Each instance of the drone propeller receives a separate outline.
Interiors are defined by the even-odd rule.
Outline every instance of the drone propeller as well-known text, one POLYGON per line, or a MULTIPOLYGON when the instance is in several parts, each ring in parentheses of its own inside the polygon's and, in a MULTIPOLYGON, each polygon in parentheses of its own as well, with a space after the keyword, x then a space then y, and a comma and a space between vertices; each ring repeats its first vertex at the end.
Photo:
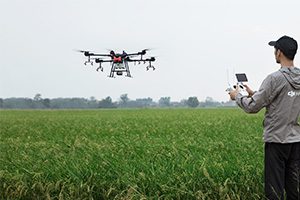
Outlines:
POLYGON ((93 67, 93 62, 91 60, 90 56, 95 54, 91 53, 89 53, 89 51, 80 50, 76 49, 73 50, 81 53, 83 53, 85 54, 83 55, 88 57, 88 60, 84 62, 84 65, 87 65, 89 62, 93 67))
POLYGON ((75 49, 75 51, 82 53, 84 53, 85 56, 90 56, 95 54, 91 53, 88 51, 81 50, 75 49))
POLYGON ((82 50, 77 49, 74 49, 74 51, 82 53, 87 52, 82 50))
POLYGON ((82 53, 89 53, 89 51, 82 50, 76 49, 74 49, 74 51, 82 53))
POLYGON ((146 52, 151 50, 153 49, 144 49, 140 52, 139 53, 139 54, 144 55, 146 54, 146 52))

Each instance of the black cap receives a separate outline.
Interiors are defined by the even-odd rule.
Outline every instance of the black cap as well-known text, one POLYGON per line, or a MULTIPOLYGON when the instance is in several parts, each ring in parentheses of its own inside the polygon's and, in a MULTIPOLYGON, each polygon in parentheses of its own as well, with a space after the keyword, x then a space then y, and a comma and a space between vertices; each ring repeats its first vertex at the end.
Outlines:
POLYGON ((282 37, 277 40, 278 41, 273 41, 269 42, 270 47, 271 46, 274 46, 275 48, 280 49, 280 50, 285 56, 291 60, 293 60, 298 48, 297 41, 292 38, 288 36, 282 36, 282 37))

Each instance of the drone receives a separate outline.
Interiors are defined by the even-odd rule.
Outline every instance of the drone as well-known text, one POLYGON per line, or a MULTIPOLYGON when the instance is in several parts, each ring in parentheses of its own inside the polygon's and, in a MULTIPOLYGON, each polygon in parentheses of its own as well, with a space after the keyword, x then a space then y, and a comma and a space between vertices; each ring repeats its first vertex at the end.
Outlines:
POLYGON ((143 58, 143 57, 149 49, 145 49, 141 51, 136 53, 127 53, 123 50, 122 54, 117 54, 112 50, 111 49, 109 54, 104 54, 92 53, 88 51, 78 50, 76 51, 83 53, 87 58, 87 59, 84 63, 84 65, 91 64, 93 67, 94 63, 100 64, 96 70, 98 73, 100 69, 100 71, 103 72, 103 68, 102 63, 111 63, 111 68, 110 73, 107 77, 114 78, 115 78, 115 74, 119 76, 122 76, 124 72, 126 77, 130 77, 132 78, 129 67, 129 62, 134 62, 134 64, 138 63, 139 64, 143 63, 144 64, 149 63, 149 64, 146 68, 147 72, 150 68, 151 69, 155 70, 155 68, 152 64, 156 59, 153 57, 147 58, 143 58))

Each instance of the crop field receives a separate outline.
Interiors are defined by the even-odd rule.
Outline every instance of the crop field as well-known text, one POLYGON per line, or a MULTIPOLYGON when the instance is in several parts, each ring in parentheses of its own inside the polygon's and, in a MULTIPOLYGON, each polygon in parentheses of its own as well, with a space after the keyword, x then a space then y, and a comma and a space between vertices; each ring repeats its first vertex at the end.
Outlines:
POLYGON ((0 199, 6 199, 232 199, 264 199, 264 158, 262 136, 262 123, 265 111, 250 115, 237 108, 227 109, 164 109, 114 110, 0 110, 1 133, 0 142, 1 147, 0 164, 0 199))

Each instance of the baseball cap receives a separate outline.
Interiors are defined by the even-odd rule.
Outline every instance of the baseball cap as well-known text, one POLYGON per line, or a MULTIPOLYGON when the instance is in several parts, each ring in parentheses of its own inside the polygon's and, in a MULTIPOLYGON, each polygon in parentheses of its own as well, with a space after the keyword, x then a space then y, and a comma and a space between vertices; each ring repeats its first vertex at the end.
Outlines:
POLYGON ((274 46, 275 48, 280 49, 280 50, 285 56, 291 60, 293 60, 298 48, 297 41, 292 38, 288 36, 283 36, 276 41, 270 41, 269 44, 270 46, 274 46))

